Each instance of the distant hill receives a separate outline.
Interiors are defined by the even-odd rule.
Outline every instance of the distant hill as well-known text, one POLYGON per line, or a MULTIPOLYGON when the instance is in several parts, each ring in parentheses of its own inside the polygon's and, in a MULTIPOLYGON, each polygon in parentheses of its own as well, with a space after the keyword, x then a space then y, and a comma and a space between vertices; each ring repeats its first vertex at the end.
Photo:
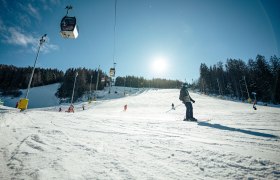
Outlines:
MULTIPOLYGON (((55 106, 59 105, 59 98, 56 97, 55 94, 60 86, 60 83, 57 83, 53 84, 44 86, 36 87, 30 89, 28 98, 29 100, 28 108, 33 108, 44 107, 55 106)), ((19 99, 24 97, 26 92, 26 89, 22 90, 18 90, 20 91, 22 95, 18 97, 4 96, 1 97, 2 101, 4 101, 4 105, 7 106, 11 107, 15 107, 17 101, 19 101, 19 99)))

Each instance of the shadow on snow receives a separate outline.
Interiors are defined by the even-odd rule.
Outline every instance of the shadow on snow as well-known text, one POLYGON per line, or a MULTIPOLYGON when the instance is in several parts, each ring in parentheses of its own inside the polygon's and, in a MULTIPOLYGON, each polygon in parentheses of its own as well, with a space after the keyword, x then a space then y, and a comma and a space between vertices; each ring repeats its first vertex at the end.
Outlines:
POLYGON ((277 138, 279 137, 271 134, 264 133, 253 131, 247 130, 236 128, 234 128, 218 124, 213 124, 206 122, 198 122, 198 125, 203 126, 205 126, 218 129, 222 130, 233 131, 240 132, 246 134, 257 136, 268 138, 277 138))

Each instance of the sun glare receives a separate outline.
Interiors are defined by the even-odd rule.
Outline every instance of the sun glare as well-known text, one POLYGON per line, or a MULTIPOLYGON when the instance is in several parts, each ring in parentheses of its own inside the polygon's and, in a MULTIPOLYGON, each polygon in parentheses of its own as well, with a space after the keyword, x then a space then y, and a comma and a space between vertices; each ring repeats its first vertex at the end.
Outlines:
POLYGON ((158 57, 154 59, 152 63, 152 70, 156 73, 161 73, 165 72, 165 71, 167 67, 167 62, 165 58, 161 57, 158 57))

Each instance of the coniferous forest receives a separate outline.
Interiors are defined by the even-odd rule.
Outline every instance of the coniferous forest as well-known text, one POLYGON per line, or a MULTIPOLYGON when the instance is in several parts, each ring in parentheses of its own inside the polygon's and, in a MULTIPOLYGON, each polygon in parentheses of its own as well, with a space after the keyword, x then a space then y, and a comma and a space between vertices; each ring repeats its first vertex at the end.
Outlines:
MULTIPOLYGON (((19 89, 26 89, 28 85, 31 74, 33 67, 17 67, 10 65, 1 65, 0 63, 0 90, 2 93, 2 95, 8 95, 19 96, 21 95, 19 89)), ((31 87, 41 86, 55 83, 62 82, 64 75, 63 71, 60 71, 56 69, 50 69, 36 68, 34 72, 33 79, 31 85, 31 87)))
MULTIPOLYGON (((240 59, 227 59, 226 63, 219 62, 216 64, 208 67, 205 63, 200 64, 200 78, 192 85, 195 88, 206 94, 213 94, 224 95, 238 98, 241 100, 254 99, 254 93, 258 101, 269 102, 276 104, 280 104, 280 81, 279 77, 280 71, 280 59, 274 55, 268 59, 261 55, 257 55, 255 59, 249 59, 247 63, 240 59)), ((31 87, 46 85, 56 83, 62 83, 56 94, 60 98, 70 98, 72 94, 73 86, 76 74, 78 72, 74 97, 74 101, 91 90, 95 91, 98 77, 98 85, 97 89, 100 90, 109 85, 110 79, 101 69, 98 76, 98 69, 95 70, 83 68, 70 68, 65 72, 55 69, 50 69, 36 68, 34 74, 31 87)), ((21 95, 19 89, 23 89, 27 88, 30 76, 32 71, 32 67, 25 67, 25 68, 8 65, 0 65, 0 90, 4 96, 6 95, 19 96, 21 95)), ((182 82, 178 80, 170 80, 157 78, 155 79, 149 80, 142 77, 130 76, 124 77, 116 77, 114 84, 117 86, 121 86, 139 88, 180 88, 182 82)))
MULTIPOLYGON (((61 83, 61 85, 57 91, 56 96, 62 99, 63 98, 70 99, 72 95, 73 87, 76 73, 78 73, 76 80, 74 97, 73 98, 74 101, 91 91, 96 91, 97 78, 98 76, 98 85, 97 89, 100 90, 104 89, 104 87, 109 85, 111 80, 103 71, 99 69, 99 76, 97 68, 96 70, 81 68, 69 68, 65 73, 56 69, 50 69, 36 68, 33 77, 31 87, 35 87, 45 85, 56 83, 61 83)), ((13 96, 17 97, 21 95, 20 89, 25 89, 27 88, 30 77, 32 71, 32 67, 27 67, 25 68, 8 65, 0 65, 0 90, 3 96, 13 96)), ((141 77, 129 76, 124 77, 117 77, 114 84, 117 86, 122 86, 140 88, 150 87, 157 88, 179 88, 182 82, 178 81, 162 79, 156 79, 148 80, 141 77)))
POLYGON ((64 78, 61 85, 56 94, 59 98, 67 98, 71 97, 74 83, 76 74, 77 73, 78 75, 76 79, 75 89, 75 93, 73 98, 74 100, 75 101, 86 93, 90 92, 91 89, 93 93, 96 89, 97 79, 98 77, 98 85, 97 89, 100 90, 104 89, 107 79, 108 81, 108 76, 103 72, 99 69, 99 77, 98 74, 98 70, 93 70, 84 68, 80 68, 74 69, 75 68, 71 68, 66 71, 64 78), (103 79, 104 81, 101 80, 103 79))
POLYGON ((280 104, 280 81, 279 77, 280 71, 280 60, 277 56, 273 56, 268 60, 263 56, 257 55, 255 59, 249 59, 247 63, 240 59, 227 59, 226 63, 224 64, 221 62, 209 67, 203 63, 200 66, 200 76, 198 81, 195 86, 200 89, 201 92, 208 94, 212 94, 227 95, 241 99, 241 100, 254 99, 254 93, 258 101, 269 102, 276 104, 280 104))
POLYGON ((148 80, 142 77, 131 76, 127 76, 125 77, 117 77, 116 80, 115 85, 117 86, 121 86, 139 88, 180 88, 180 87, 182 84, 182 82, 178 80, 170 80, 158 78, 155 78, 151 80, 148 80))

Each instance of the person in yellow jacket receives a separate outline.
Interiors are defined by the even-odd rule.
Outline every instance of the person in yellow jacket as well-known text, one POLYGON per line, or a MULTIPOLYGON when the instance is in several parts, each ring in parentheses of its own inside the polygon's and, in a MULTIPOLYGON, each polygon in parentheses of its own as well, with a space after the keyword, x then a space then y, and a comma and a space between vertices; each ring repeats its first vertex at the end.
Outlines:
POLYGON ((179 99, 185 104, 186 108, 186 116, 184 120, 185 121, 196 121, 198 120, 193 117, 193 108, 192 103, 196 103, 195 102, 191 97, 189 94, 188 90, 187 89, 187 85, 188 84, 184 83, 180 91, 180 94, 179 99))

